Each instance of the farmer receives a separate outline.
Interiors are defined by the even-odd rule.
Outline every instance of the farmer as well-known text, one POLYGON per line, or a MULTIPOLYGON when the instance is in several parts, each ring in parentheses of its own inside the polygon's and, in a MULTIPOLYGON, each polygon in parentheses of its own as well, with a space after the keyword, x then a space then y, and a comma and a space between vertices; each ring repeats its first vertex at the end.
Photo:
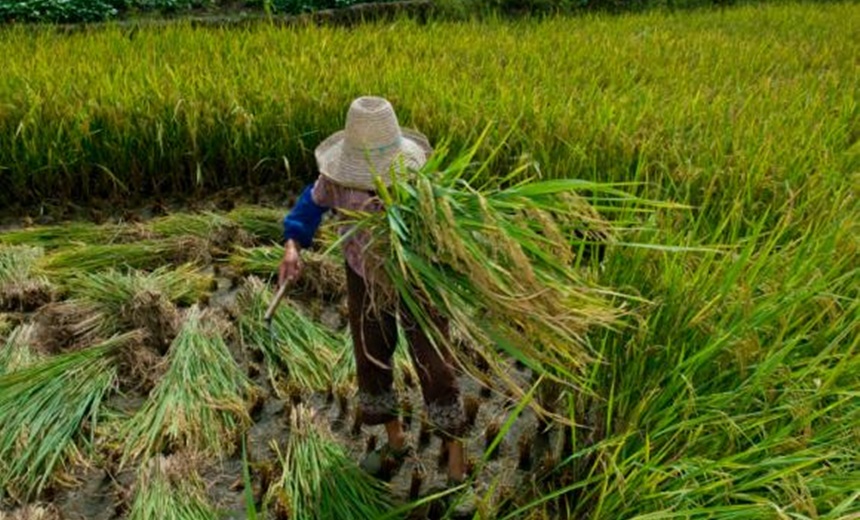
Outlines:
MULTIPOLYGON (((466 465, 463 443, 459 438, 466 428, 466 419, 449 351, 441 344, 434 345, 404 306, 380 305, 370 296, 385 285, 387 278, 381 267, 382 259, 367 252, 369 237, 365 230, 349 235, 343 242, 347 279, 349 322, 357 368, 359 410, 361 422, 368 425, 385 424, 388 443, 364 458, 361 466, 375 474, 382 458, 400 464, 410 451, 398 412, 398 401, 393 388, 392 358, 397 341, 397 314, 407 338, 430 420, 448 449, 448 482, 457 483, 464 481, 466 465)), ((309 247, 327 209, 353 211, 379 211, 383 207, 375 193, 375 177, 388 186, 401 169, 418 170, 433 151, 427 138, 417 131, 401 128, 391 103, 380 97, 360 97, 352 102, 347 114, 345 129, 328 137, 314 150, 320 174, 315 183, 305 188, 294 207, 284 219, 284 256, 279 268, 279 284, 295 280, 301 271, 300 249, 309 247)), ((447 322, 439 316, 435 321, 441 331, 447 335, 447 322)))

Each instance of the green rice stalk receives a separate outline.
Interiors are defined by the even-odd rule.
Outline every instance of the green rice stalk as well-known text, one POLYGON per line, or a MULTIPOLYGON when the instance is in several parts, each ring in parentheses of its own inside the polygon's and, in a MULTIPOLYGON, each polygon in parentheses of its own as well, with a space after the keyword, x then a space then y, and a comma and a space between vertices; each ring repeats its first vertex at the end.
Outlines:
POLYGON ((150 221, 147 226, 155 235, 167 238, 195 237, 206 241, 207 246, 213 255, 221 256, 229 253, 235 245, 248 246, 253 242, 253 238, 235 222, 225 216, 210 212, 196 214, 180 213, 171 215, 150 221))
MULTIPOLYGON (((375 296, 381 305, 399 298, 436 341, 445 341, 433 324, 429 308, 437 308, 463 331, 469 345, 487 359, 497 377, 522 394, 519 384, 508 376, 508 361, 512 357, 566 385, 578 386, 583 370, 596 358, 584 337, 591 328, 613 326, 622 314, 609 291, 594 284, 577 266, 576 256, 565 237, 565 228, 581 220, 592 222, 597 218, 593 209, 569 203, 570 194, 583 189, 598 194, 618 205, 637 202, 614 186, 577 180, 521 181, 506 185, 489 182, 474 188, 472 183, 482 172, 471 167, 474 149, 442 166, 448 153, 443 144, 421 174, 394 183, 391 187, 377 186, 385 204, 385 212, 353 215, 358 230, 372 233, 371 251, 378 256, 387 279, 375 296)), ((468 353, 459 352, 459 363, 470 368, 468 353)), ((504 178, 521 178, 523 167, 504 178)))
POLYGON ((282 223, 285 213, 283 209, 268 208, 257 206, 244 205, 237 207, 228 213, 227 217, 262 243, 274 242, 281 243, 283 230, 282 223))
POLYGON ((34 347, 35 333, 35 326, 31 324, 22 324, 12 330, 8 338, 4 340, 0 339, 0 371, 0 375, 17 371, 31 365, 40 358, 34 347))
MULTIPOLYGON (((344 260, 339 250, 328 251, 323 253, 312 250, 306 250, 301 253, 303 265, 302 275, 294 283, 299 291, 308 292, 330 301, 338 299, 344 296, 346 292, 346 282, 344 260)), ((283 246, 261 246, 252 248, 237 247, 229 258, 229 264, 240 273, 248 275, 255 275, 265 279, 277 275, 279 265, 283 257, 283 246)))
POLYGON ((49 302, 53 297, 53 289, 45 276, 35 273, 35 267, 43 257, 44 251, 41 247, 21 246, 0 246, 0 310, 31 310, 49 302))
POLYGON ((92 273, 79 273, 64 282, 72 299, 63 302, 56 310, 56 320, 67 327, 71 334, 81 339, 104 337, 130 329, 141 329, 148 334, 148 340, 160 350, 164 350, 176 334, 179 323, 179 314, 175 304, 186 305, 195 303, 207 297, 214 282, 212 277, 201 273, 191 265, 186 264, 173 269, 163 267, 149 273, 137 271, 124 272, 113 269, 92 273))
POLYGON ((45 359, 16 371, 0 375, 0 415, 3 419, 3 427, 0 431, 0 460, 4 466, 0 476, 0 491, 20 500, 26 501, 41 492, 63 466, 78 442, 90 447, 93 441, 92 437, 99 420, 102 402, 115 383, 116 372, 113 365, 113 354, 122 346, 135 339, 136 334, 130 333, 112 338, 98 345, 82 350, 45 359))
POLYGON ((284 250, 282 246, 259 246, 261 247, 245 248, 239 247, 230 256, 228 260, 230 265, 242 274, 250 275, 254 275, 267 278, 277 274, 278 268, 283 255, 284 250))
POLYGON ((153 219, 146 223, 146 227, 158 236, 165 238, 188 236, 207 238, 218 229, 233 224, 227 217, 213 213, 207 212, 205 213, 177 213, 153 219))
POLYGON ((100 225, 82 222, 71 222, 61 225, 32 227, 0 232, 0 244, 15 245, 32 245, 48 249, 85 244, 102 244, 123 243, 148 238, 147 233, 139 225, 131 224, 106 224, 100 225))
POLYGON ((35 264, 39 271, 57 279, 63 279, 81 272, 94 272, 111 269, 154 269, 168 264, 179 265, 186 263, 198 264, 207 262, 209 257, 207 244, 201 239, 193 237, 179 237, 159 240, 144 240, 127 244, 106 244, 81 246, 64 249, 44 256, 35 264))
POLYGON ((303 520, 330 518, 349 520, 380 518, 392 509, 389 492, 383 483, 362 471, 346 451, 302 404, 292 410, 290 432, 284 454, 280 459, 283 466, 283 472, 277 483, 270 488, 265 498, 266 509, 273 511, 276 517, 303 520))
POLYGON ((213 315, 193 306, 189 310, 178 334, 171 344, 167 358, 168 368, 141 409, 132 417, 122 430, 125 448, 123 463, 135 458, 151 456, 165 450, 184 450, 205 455, 222 456, 231 453, 236 446, 237 437, 250 421, 246 404, 252 390, 252 384, 232 356, 224 340, 220 324, 214 321, 213 315))
POLYGON ((280 395, 282 391, 278 375, 283 372, 288 386, 314 391, 326 391, 332 387, 332 369, 345 341, 344 336, 333 333, 307 317, 286 298, 282 301, 273 317, 271 326, 273 334, 268 330, 263 318, 273 295, 259 279, 252 276, 239 296, 238 303, 243 312, 239 319, 239 329, 244 344, 258 349, 263 353, 273 387, 280 395))
POLYGON ((196 303, 209 296, 215 282, 212 276, 204 274, 189 263, 174 268, 162 267, 150 272, 133 271, 124 272, 113 269, 94 273, 82 273, 71 278, 65 284, 70 296, 103 304, 105 311, 120 314, 123 307, 142 291, 149 291, 161 294, 170 302, 180 305, 190 305, 196 303))
POLYGON ((147 520, 155 518, 167 520, 198 520, 209 519, 214 520, 221 517, 208 501, 205 484, 193 468, 193 462, 186 457, 175 455, 168 457, 157 455, 140 466, 133 499, 128 516, 129 520, 147 520))

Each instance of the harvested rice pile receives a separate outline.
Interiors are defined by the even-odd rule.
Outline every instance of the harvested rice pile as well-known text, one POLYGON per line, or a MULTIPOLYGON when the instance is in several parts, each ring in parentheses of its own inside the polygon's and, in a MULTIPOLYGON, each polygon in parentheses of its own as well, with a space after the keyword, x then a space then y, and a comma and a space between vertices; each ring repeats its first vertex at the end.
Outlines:
MULTIPOLYGON (((177 518, 211 518, 216 506, 205 479, 225 472, 225 460, 242 469, 222 494, 238 493, 244 510, 260 508, 278 518, 315 518, 321 510, 337 517, 374 517, 401 501, 416 500, 439 484, 426 468, 436 465, 430 428, 422 416, 416 372, 402 344, 395 354, 396 383, 407 428, 414 432, 418 449, 414 460, 387 485, 364 476, 354 461, 377 442, 379 431, 363 432, 354 418, 355 361, 343 319, 345 292, 343 258, 331 245, 338 238, 325 227, 318 247, 305 253, 306 270, 267 328, 262 317, 273 293, 264 279, 275 275, 282 252, 278 235, 281 210, 242 207, 225 214, 174 215, 128 225, 72 225, 64 242, 61 227, 20 229, 0 236, 0 289, 0 319, 0 412, 10 425, 0 437, 0 507, 25 515, 43 497, 60 496, 79 485, 82 468, 96 467, 131 486, 123 491, 102 483, 122 517, 146 518, 165 510, 177 518), (24 443, 34 427, 44 435, 24 443), (42 412, 52 414, 49 428, 42 412)), ((370 232, 390 284, 376 297, 401 299, 430 331, 427 311, 433 306, 451 318, 458 361, 473 377, 465 405, 478 442, 496 454, 473 471, 511 474, 531 468, 530 428, 514 426, 528 403, 543 411, 551 399, 525 399, 539 375, 569 387, 594 357, 582 337, 591 327, 612 324, 619 314, 612 298, 579 270, 581 246, 593 236, 607 237, 613 229, 569 190, 604 188, 604 195, 619 195, 611 188, 560 182, 470 187, 465 169, 429 164, 431 174, 380 192, 386 203, 385 213, 352 216, 355 225, 370 232), (596 235, 571 231, 574 220, 586 221, 596 235), (521 442, 503 441, 514 434, 521 442)), ((512 496, 511 487, 497 487, 487 502, 499 505, 512 496)), ((436 511, 426 500, 403 510, 436 511)))

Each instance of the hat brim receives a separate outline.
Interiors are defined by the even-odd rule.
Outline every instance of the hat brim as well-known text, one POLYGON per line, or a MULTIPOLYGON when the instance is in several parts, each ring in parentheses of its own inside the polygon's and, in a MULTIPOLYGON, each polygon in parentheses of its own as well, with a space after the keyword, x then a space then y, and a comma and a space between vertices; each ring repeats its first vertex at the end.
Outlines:
MULTIPOLYGON (((374 178, 378 175, 386 185, 390 184, 391 179, 388 171, 376 171, 370 161, 364 160, 348 160, 342 162, 345 131, 341 130, 326 138, 315 150, 315 155, 320 174, 345 187, 368 190, 375 189, 374 178)), ((413 129, 401 128, 402 139, 399 150, 400 157, 407 168, 417 169, 424 165, 433 151, 428 139, 424 134, 413 129)))

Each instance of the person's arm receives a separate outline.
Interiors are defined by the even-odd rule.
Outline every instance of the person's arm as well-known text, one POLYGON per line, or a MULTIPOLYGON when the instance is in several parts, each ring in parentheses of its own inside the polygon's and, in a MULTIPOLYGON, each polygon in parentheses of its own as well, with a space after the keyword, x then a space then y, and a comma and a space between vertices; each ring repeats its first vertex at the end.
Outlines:
POLYGON ((284 256, 279 268, 279 285, 295 280, 299 276, 302 267, 299 252, 301 247, 309 247, 312 242, 324 214, 329 209, 317 203, 313 196, 314 185, 309 185, 303 191, 292 210, 283 220, 284 256))
POLYGON ((329 208, 316 203, 312 195, 314 184, 307 186, 301 194, 292 210, 285 217, 283 221, 283 237, 285 243, 292 240, 302 247, 306 248, 310 246, 319 227, 324 214, 329 208))

